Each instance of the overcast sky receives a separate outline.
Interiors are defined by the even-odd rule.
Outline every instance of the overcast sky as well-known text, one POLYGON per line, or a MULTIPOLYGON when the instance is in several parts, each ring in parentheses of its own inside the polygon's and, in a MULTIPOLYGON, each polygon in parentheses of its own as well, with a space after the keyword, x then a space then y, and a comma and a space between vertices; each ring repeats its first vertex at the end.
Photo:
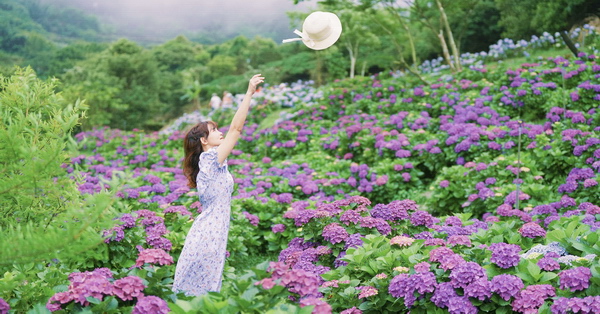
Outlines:
POLYGON ((268 32, 276 41, 286 37, 294 37, 286 11, 300 11, 307 12, 316 7, 316 0, 305 1, 298 5, 294 5, 292 0, 43 0, 44 3, 73 6, 91 14, 97 15, 101 22, 112 24, 121 33, 135 34, 141 40, 149 40, 167 37, 172 37, 177 34, 183 34, 201 31, 218 31, 223 29, 227 32, 237 32, 241 29, 246 32, 253 33, 268 32))

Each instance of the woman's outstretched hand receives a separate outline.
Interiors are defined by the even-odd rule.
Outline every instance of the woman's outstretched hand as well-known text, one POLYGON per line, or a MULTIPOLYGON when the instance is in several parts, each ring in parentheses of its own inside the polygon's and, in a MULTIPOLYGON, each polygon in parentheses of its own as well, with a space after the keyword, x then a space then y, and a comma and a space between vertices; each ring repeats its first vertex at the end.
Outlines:
POLYGON ((264 77, 261 76, 261 74, 256 74, 250 79, 248 89, 248 93, 249 91, 252 95, 256 90, 256 89, 259 84, 264 82, 264 77))

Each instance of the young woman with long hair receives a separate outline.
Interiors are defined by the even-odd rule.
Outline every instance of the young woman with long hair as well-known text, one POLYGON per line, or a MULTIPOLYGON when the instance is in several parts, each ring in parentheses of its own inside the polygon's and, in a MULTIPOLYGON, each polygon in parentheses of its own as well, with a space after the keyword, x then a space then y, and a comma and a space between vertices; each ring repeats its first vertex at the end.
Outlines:
POLYGON ((220 291, 225 260, 228 233, 229 229, 231 196, 233 191, 233 179, 227 168, 227 158, 240 137, 250 106, 252 96, 260 83, 264 82, 264 77, 257 73, 250 79, 247 91, 233 118, 228 132, 224 138, 218 128, 217 124, 211 121, 200 122, 189 130, 184 139, 184 150, 185 156, 183 164, 184 173, 188 179, 188 185, 192 188, 197 188, 202 209, 202 213, 196 218, 186 238, 182 252, 177 263, 172 291, 181 291, 188 295, 201 295, 211 291, 220 291))

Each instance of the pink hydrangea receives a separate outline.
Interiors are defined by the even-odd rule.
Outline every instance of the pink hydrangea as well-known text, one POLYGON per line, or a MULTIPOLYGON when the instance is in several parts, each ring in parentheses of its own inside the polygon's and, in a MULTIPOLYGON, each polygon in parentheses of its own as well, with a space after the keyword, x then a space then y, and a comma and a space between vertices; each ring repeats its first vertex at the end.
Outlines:
POLYGON ((138 298, 137 302, 133 309, 132 314, 145 314, 149 313, 158 314, 168 314, 170 310, 168 307, 167 302, 160 298, 155 296, 145 296, 138 298))
POLYGON ((134 266, 140 268, 146 263, 151 264, 165 265, 169 265, 173 263, 173 257, 163 250, 161 249, 144 249, 139 253, 138 257, 134 266))
POLYGON ((138 297, 143 296, 143 291, 146 287, 143 283, 142 279, 136 276, 128 276, 117 280, 113 282, 113 293, 122 300, 126 301, 131 300, 138 297))

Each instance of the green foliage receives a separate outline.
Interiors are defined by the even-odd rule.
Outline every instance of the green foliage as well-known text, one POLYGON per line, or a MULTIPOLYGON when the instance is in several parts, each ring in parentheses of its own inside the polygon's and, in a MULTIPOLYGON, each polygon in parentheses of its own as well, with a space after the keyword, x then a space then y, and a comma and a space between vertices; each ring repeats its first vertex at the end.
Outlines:
POLYGON ((84 201, 77 188, 76 181, 63 175, 62 165, 67 159, 71 131, 77 124, 83 113, 83 103, 67 104, 62 97, 54 92, 56 81, 40 81, 30 68, 18 71, 10 78, 0 77, 0 111, 2 118, 0 133, 0 161, 3 179, 0 183, 0 244, 2 248, 0 259, 2 263, 23 262, 61 256, 68 256, 94 246, 100 242, 99 227, 105 225, 107 210, 110 206, 110 195, 101 193, 84 201))

